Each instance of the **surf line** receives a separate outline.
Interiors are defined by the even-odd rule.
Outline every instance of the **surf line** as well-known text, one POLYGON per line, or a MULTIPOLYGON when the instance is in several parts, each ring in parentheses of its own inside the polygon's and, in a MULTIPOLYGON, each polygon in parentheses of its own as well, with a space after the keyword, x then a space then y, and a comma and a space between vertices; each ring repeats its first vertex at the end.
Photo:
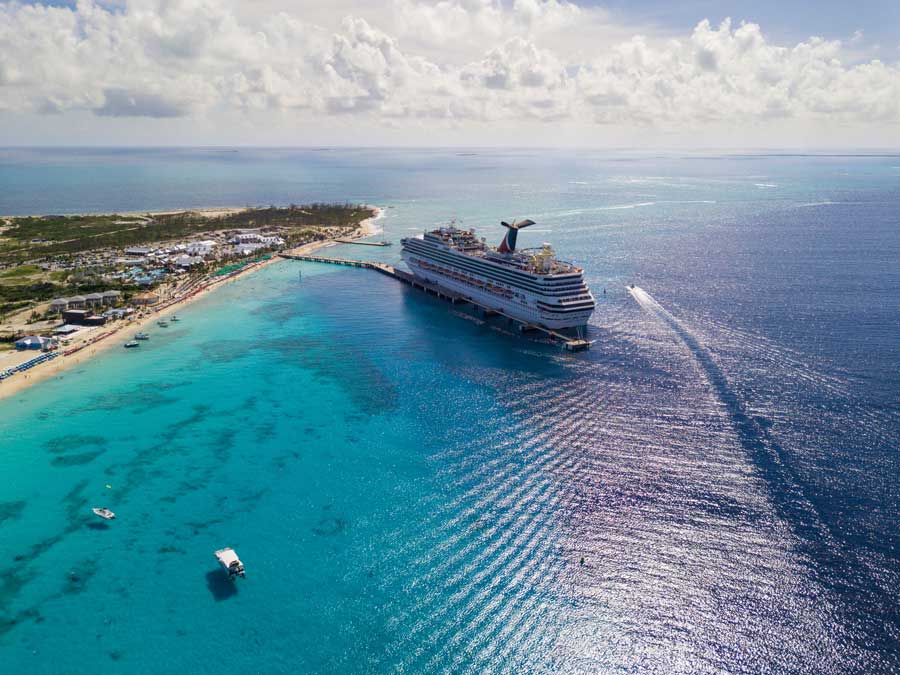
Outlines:
POLYGON ((893 638, 885 628, 895 609, 865 590, 873 588, 884 589, 857 551, 828 524, 812 498, 804 491, 802 482, 790 465, 786 453, 769 432, 765 423, 749 414, 710 352, 684 323, 666 309, 642 288, 630 285, 627 290, 643 309, 667 325, 692 355, 727 412, 741 444, 769 489, 769 497, 779 515, 798 537, 804 549, 817 564, 819 581, 834 591, 843 605, 848 579, 856 579, 852 593, 861 599, 864 594, 869 614, 866 619, 869 635, 888 644, 893 638), (821 570, 831 570, 828 575, 821 570))

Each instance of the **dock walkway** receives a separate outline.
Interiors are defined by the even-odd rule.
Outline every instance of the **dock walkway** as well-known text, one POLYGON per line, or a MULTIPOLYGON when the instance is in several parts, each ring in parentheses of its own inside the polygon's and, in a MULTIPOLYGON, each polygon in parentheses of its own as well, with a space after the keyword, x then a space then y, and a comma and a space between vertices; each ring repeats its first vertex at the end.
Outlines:
POLYGON ((501 311, 481 305, 468 298, 424 281, 405 271, 384 263, 351 259, 309 255, 297 255, 280 252, 279 256, 286 259, 340 265, 360 268, 371 269, 454 304, 470 303, 479 309, 486 315, 500 315, 516 323, 519 327, 521 332, 534 331, 540 331, 562 344, 569 351, 583 351, 589 349, 591 342, 583 339, 576 339, 553 330, 536 324, 527 324, 501 311))
POLYGON ((337 238, 333 240, 338 243, 345 244, 372 246, 380 247, 391 246, 392 242, 387 241, 375 242, 356 240, 350 239, 337 238))

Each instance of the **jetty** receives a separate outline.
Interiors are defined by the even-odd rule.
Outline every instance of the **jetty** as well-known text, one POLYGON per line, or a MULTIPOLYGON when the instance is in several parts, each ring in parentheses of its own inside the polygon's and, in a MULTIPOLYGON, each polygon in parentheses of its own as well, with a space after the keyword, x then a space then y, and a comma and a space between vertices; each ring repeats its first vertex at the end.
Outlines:
POLYGON ((374 242, 350 239, 340 238, 336 238, 332 240, 337 243, 346 244, 370 246, 383 247, 392 245, 392 242, 386 241, 374 242))
POLYGON ((495 316, 502 316, 515 324, 522 333, 535 331, 544 333, 553 340, 561 343, 567 351, 575 352, 588 350, 593 342, 586 340, 572 337, 537 324, 528 324, 501 311, 479 304, 469 298, 424 281, 405 271, 385 263, 334 257, 280 253, 279 256, 285 259, 339 265, 373 270, 453 304, 472 304, 484 317, 495 316))

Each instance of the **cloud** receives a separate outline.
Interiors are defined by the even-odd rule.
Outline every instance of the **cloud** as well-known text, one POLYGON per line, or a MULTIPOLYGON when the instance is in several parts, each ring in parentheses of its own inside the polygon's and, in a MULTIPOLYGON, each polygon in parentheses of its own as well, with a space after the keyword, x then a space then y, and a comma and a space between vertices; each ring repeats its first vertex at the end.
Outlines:
POLYGON ((611 26, 607 13, 561 0, 516 0, 506 4, 490 0, 394 0, 384 12, 351 13, 327 29, 305 18, 307 12, 321 18, 328 4, 317 1, 299 11, 290 4, 256 14, 226 0, 78 0, 74 8, 0 1, 0 110, 21 114, 63 115, 70 111, 90 111, 99 116, 167 118, 275 110, 313 118, 338 114, 386 124, 406 119, 428 124, 527 120, 595 125, 626 124, 678 129, 714 122, 728 125, 765 124, 778 120, 835 120, 847 125, 900 122, 900 67, 876 59, 847 66, 841 59, 845 45, 815 37, 788 47, 769 42, 758 25, 700 22, 691 34, 663 40, 650 35, 611 39, 624 29, 611 26))
POLYGON ((149 117, 156 118, 179 117, 187 114, 188 108, 179 102, 168 100, 165 96, 150 93, 129 91, 122 89, 106 89, 104 93, 104 104, 94 109, 99 116, 124 117, 149 117))

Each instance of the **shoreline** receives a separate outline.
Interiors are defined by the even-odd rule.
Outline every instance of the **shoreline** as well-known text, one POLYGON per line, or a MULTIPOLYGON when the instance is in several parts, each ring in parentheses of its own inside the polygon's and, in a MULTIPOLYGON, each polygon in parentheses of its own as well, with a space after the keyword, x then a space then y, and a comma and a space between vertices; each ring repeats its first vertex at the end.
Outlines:
MULTIPOLYGON (((66 355, 65 351, 76 349, 74 345, 65 350, 58 350, 59 357, 38 365, 27 371, 0 382, 0 401, 10 398, 41 382, 52 378, 107 351, 110 347, 123 344, 136 333, 160 319, 164 315, 174 313, 215 291, 225 285, 283 260, 276 253, 269 260, 250 264, 233 274, 214 280, 183 297, 168 303, 161 301, 158 306, 150 309, 143 317, 129 321, 117 321, 115 325, 98 327, 90 332, 102 337, 95 342, 84 345, 75 352, 66 355)), ((384 216, 384 209, 371 205, 364 205, 375 210, 375 215, 360 222, 359 228, 345 239, 362 239, 378 234, 374 222, 384 216)), ((331 239, 324 239, 282 251, 296 255, 308 255, 321 248, 338 243, 331 239)), ((89 340, 92 336, 88 334, 84 337, 89 340)))

